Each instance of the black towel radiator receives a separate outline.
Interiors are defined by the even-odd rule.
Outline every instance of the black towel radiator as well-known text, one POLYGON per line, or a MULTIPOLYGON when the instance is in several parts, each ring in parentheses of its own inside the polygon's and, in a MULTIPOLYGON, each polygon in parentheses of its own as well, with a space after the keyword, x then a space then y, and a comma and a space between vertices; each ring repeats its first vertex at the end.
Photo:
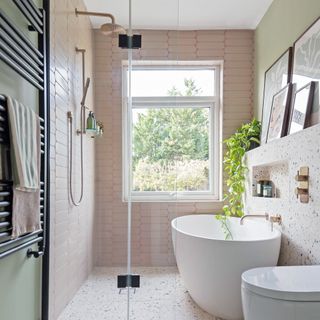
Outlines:
POLYGON ((42 319, 48 319, 48 297, 49 243, 49 147, 49 127, 50 123, 48 106, 49 102, 49 13, 50 5, 49 0, 43 0, 43 8, 38 8, 32 0, 13 0, 13 2, 25 18, 28 24, 28 32, 37 33, 38 44, 34 45, 26 35, 4 11, 0 8, 0 59, 12 70, 38 89, 38 102, 41 132, 41 167, 40 214, 42 229, 38 231, 27 234, 15 239, 11 239, 12 223, 12 201, 13 195, 10 162, 10 137, 8 129, 8 118, 5 92, 1 92, 0 97, 0 260, 20 250, 29 248, 26 255, 36 257, 43 256, 42 289, 42 319), (38 249, 34 251, 30 247, 38 243, 38 249))

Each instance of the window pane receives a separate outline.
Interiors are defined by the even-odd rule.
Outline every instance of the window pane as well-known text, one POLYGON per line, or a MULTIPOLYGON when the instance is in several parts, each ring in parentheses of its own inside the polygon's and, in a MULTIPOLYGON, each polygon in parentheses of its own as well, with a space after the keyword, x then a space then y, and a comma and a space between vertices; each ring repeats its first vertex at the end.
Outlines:
POLYGON ((162 108, 138 108, 133 109, 133 145, 132 149, 133 177, 133 191, 210 191, 209 178, 210 163, 209 154, 209 108, 194 108, 190 107, 182 108, 162 108))
POLYGON ((131 88, 133 97, 152 97, 156 96, 160 97, 167 96, 214 96, 214 69, 188 69, 190 70, 182 69, 168 69, 158 70, 151 69, 147 70, 132 70, 132 84, 131 88))

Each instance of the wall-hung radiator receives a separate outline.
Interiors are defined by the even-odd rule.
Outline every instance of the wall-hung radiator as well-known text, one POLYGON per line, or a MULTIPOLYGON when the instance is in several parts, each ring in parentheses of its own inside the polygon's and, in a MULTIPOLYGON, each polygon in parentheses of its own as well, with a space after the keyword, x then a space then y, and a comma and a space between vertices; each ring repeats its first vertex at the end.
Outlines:
POLYGON ((40 205, 41 230, 26 234, 15 239, 11 239, 12 225, 12 201, 13 197, 10 152, 11 145, 8 127, 8 118, 6 92, 0 92, 0 260, 20 250, 29 248, 28 257, 42 257, 42 282, 43 288, 42 292, 43 304, 42 319, 47 319, 47 305, 48 301, 49 239, 49 128, 50 121, 48 113, 49 95, 48 87, 49 59, 48 45, 49 25, 49 0, 43 0, 43 8, 38 8, 32 0, 13 0, 14 4, 23 16, 28 26, 28 31, 36 35, 38 43, 35 45, 8 15, 0 8, 0 59, 15 73, 22 77, 38 90, 38 104, 41 134, 40 205), (33 245, 38 244, 37 250, 32 250, 33 245))
POLYGON ((44 119, 40 117, 41 143, 41 168, 40 173, 41 177, 40 188, 40 214, 42 230, 27 234, 13 240, 10 240, 12 227, 11 221, 12 215, 12 202, 13 196, 11 170, 10 148, 10 144, 6 98, 0 94, 0 178, 0 259, 5 257, 19 250, 27 247, 35 243, 39 243, 39 251, 37 252, 30 251, 28 255, 33 255, 37 257, 44 254, 45 246, 45 238, 46 234, 45 230, 46 218, 46 194, 45 161, 46 159, 45 144, 46 146, 44 119))

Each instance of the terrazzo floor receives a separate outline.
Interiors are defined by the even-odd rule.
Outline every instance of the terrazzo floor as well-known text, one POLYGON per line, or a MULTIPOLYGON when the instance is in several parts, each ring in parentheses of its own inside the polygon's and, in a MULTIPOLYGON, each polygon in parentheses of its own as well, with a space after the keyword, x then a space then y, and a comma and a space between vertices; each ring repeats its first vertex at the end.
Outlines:
MULTIPOLYGON (((133 272, 141 275, 140 284, 141 288, 137 289, 135 294, 131 291, 131 298, 130 307, 131 313, 130 320, 221 320, 210 315, 198 307, 192 300, 184 286, 176 268, 172 267, 158 268, 143 268, 133 268, 133 272)), ((68 305, 61 315, 58 320, 126 320, 127 300, 127 292, 123 291, 120 295, 116 285, 116 276, 119 274, 125 274, 125 269, 117 268, 96 268, 88 279, 79 290, 73 299, 68 305)))

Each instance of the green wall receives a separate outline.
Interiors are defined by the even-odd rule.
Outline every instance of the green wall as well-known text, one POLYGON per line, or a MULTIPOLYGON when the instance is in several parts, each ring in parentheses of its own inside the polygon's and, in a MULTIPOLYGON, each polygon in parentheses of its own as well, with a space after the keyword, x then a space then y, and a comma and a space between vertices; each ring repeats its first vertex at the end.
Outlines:
MULTIPOLYGON (((42 259, 28 258, 26 256, 27 248, 0 260, 0 320, 39 320, 41 311, 41 273, 42 259)), ((36 110, 38 109, 38 94, 36 89, 13 71, 0 60, 0 93, 8 94, 36 110)), ((24 32, 30 36, 30 40, 35 43, 35 37, 27 29, 28 24, 24 17, 18 11, 12 0, 0 0, 0 7, 24 32)), ((32 247, 35 251, 38 245, 32 247)))
MULTIPOLYGON (((17 252, 1 260, 0 261, 0 320, 40 320, 41 305, 40 303, 41 295, 40 291, 41 285, 41 258, 37 259, 33 258, 27 258, 25 254, 28 248, 17 252)), ((30 247, 37 251, 37 245, 30 247)))
POLYGON ((288 47, 292 46, 294 41, 303 33, 306 28, 320 16, 320 0, 274 0, 269 9, 261 21, 255 32, 255 102, 254 104, 255 108, 254 112, 256 117, 261 118, 263 95, 263 91, 264 73, 273 63, 288 47))

